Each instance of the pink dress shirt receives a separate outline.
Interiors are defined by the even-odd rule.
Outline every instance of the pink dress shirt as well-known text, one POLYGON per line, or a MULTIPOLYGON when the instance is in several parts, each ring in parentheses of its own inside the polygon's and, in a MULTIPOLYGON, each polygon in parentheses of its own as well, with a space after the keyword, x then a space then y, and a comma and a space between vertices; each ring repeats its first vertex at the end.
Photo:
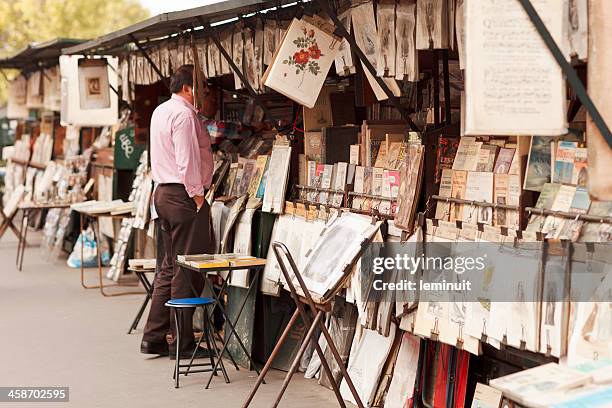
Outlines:
POLYGON ((171 99, 158 106, 152 114, 150 132, 151 154, 151 162, 153 179, 157 184, 170 183, 178 183, 183 184, 189 196, 203 195, 206 188, 210 187, 213 168, 213 159, 210 138, 198 116, 196 109, 181 96, 173 94, 171 99))

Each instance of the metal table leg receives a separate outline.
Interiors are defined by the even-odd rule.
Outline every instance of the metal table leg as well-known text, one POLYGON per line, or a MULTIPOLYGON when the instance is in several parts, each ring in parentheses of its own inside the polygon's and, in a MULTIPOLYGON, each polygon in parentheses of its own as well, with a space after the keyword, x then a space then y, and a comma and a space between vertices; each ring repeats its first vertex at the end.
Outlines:
POLYGON ((21 249, 18 248, 18 262, 19 260, 18 271, 22 271, 23 260, 24 256, 25 250, 27 243, 26 238, 27 240, 28 225, 30 213, 30 210, 24 210, 23 220, 22 218, 23 231, 19 241, 21 249))
POLYGON ((152 297, 152 293, 153 289, 152 283, 147 279, 145 272, 135 272, 140 281, 145 289, 146 293, 145 298, 127 333, 127 334, 131 334, 132 331, 136 329, 139 322, 147 306, 149 301, 152 297))
MULTIPOLYGON (((257 285, 253 284, 249 285, 246 296, 244 298, 238 312, 234 323, 232 323, 224 308, 220 302, 220 298, 221 292, 218 296, 215 292, 209 279, 205 279, 205 284, 208 285, 216 301, 216 304, 223 315, 225 319, 225 322, 229 327, 231 331, 227 337, 220 352, 221 357, 226 350, 232 335, 235 336, 237 341, 258 375, 260 375, 260 372, 257 368, 250 354, 235 329, 235 322, 237 323, 244 308, 247 300, 252 290, 257 285)), ((221 359, 218 359, 212 371, 214 373, 215 373, 221 359)), ((214 375, 211 374, 205 388, 208 388, 214 375)), ((226 280, 224 278, 224 287, 231 276, 232 272, 230 271, 226 280)))

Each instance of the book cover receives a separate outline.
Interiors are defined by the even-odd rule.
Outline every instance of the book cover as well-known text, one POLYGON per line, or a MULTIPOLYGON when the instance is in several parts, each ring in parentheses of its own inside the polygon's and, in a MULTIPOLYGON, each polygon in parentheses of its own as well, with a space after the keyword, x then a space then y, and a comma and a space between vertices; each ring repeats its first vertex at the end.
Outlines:
POLYGON ((459 144, 460 139, 455 137, 439 136, 439 142, 436 154, 436 163, 435 174, 436 172, 435 182, 440 183, 443 169, 452 169, 459 144))
MULTIPOLYGON (((576 190, 576 186, 565 185, 561 185, 555 197, 551 207, 553 211, 569 212, 576 190)), ((547 238, 559 238, 559 234, 566 220, 565 218, 551 215, 548 215, 545 220, 544 224, 541 231, 546 234, 547 238)))
MULTIPOLYGON (((452 175, 452 189, 451 196, 454 198, 465 199, 467 176, 468 171, 458 170, 453 170, 452 175)), ((464 205, 456 203, 450 203, 450 214, 449 221, 463 220, 464 205)))
MULTIPOLYGON (((587 188, 582 186, 577 186, 569 209, 569 212, 576 214, 586 214, 588 211, 591 204, 589 193, 587 188)), ((558 239, 568 239, 572 241, 577 241, 580 235, 580 232, 584 224, 583 220, 575 219, 564 219, 558 235, 558 239)))
POLYGON ((358 144, 353 144, 355 145, 350 145, 350 157, 349 162, 350 164, 359 165, 360 149, 360 145, 358 144))
POLYGON ((482 142, 477 142, 474 137, 461 137, 457 149, 452 167, 453 170, 461 170, 474 171, 477 165, 480 147, 482 146, 482 142))
MULTIPOLYGON (((520 175, 510 174, 508 176, 508 188, 507 205, 518 206, 520 205, 520 201, 522 190, 522 186, 521 179, 520 175)), ((518 210, 506 210, 506 220, 507 224, 506 226, 510 228, 519 229, 520 225, 520 214, 518 210)))
POLYGON ((476 168, 476 171, 487 172, 492 172, 493 170, 497 153, 499 147, 495 145, 491 144, 483 144, 479 152, 478 160, 476 168))
POLYGON ((550 137, 538 136, 532 136, 531 139, 530 147, 524 185, 524 190, 537 191, 541 191, 543 185, 548 182, 551 182, 551 146, 550 137))
MULTIPOLYGON (((490 172, 477 172, 468 172, 465 190, 465 199, 482 202, 493 203, 494 174, 490 172)), ((486 224, 492 224, 493 218, 493 208, 491 207, 464 205, 463 219, 465 222, 472 223, 480 222, 486 224)))
POLYGON ((234 184, 236 180, 238 168, 238 163, 231 163, 225 183, 223 193, 224 196, 230 196, 232 193, 234 184))
MULTIPOLYGON (((389 144, 387 155, 387 163, 386 167, 390 169, 398 169, 401 163, 400 158, 403 142, 393 142, 389 144)), ((391 135, 386 135, 389 136, 391 135)))
POLYGON ((372 194, 373 182, 373 168, 371 167, 364 167, 364 189, 363 193, 368 194, 372 194))
POLYGON ((248 193, 250 197, 255 197, 262 179, 263 175, 268 159, 268 155, 259 155, 256 160, 254 169, 248 189, 248 193))
MULTIPOLYGON (((442 170, 438 195, 444 197, 451 197, 452 193, 452 187, 453 169, 446 168, 442 170)), ((450 208, 451 204, 443 201, 437 201, 436 206, 435 218, 441 220, 448 221, 450 213, 450 208)))
MULTIPOLYGON (((543 186, 537 201, 534 208, 541 209, 551 209, 556 195, 561 185, 554 183, 545 183, 543 186)), ((526 229, 529 231, 540 231, 543 226, 546 216, 535 214, 531 216, 526 229)))
POLYGON ((324 144, 323 135, 321 131, 309 131, 304 133, 304 153, 308 161, 309 160, 313 160, 317 162, 325 162, 324 152, 325 148, 324 144))
MULTIPOLYGON (((335 164, 335 172, 333 176, 333 190, 339 190, 344 191, 346 186, 346 182, 348 169, 348 163, 344 162, 340 162, 335 164)), ((332 201, 332 204, 336 206, 341 206, 343 202, 344 194, 340 193, 334 193, 332 201)))
MULTIPOLYGON (((332 176, 334 165, 327 164, 322 165, 322 170, 320 176, 320 187, 326 189, 330 189, 332 181, 332 176)), ((321 191, 319 194, 319 203, 327 204, 330 193, 321 191)), ((319 170, 319 166, 317 166, 317 173, 319 170)))
POLYGON ((239 196, 240 194, 240 187, 242 180, 244 172, 243 164, 239 162, 233 187, 232 188, 231 196, 239 196))
POLYGON ((572 176, 574 168, 574 160, 576 155, 577 143, 568 141, 560 141, 557 146, 554 171, 554 177, 553 181, 557 183, 568 184, 572 184, 572 176))
POLYGON ((271 156, 269 160, 269 174, 267 178, 264 196, 263 200, 262 211, 278 214, 283 212, 284 207, 286 190, 289 176, 289 167, 292 148, 287 145, 276 143, 273 148, 271 156))
MULTIPOLYGON (((365 193, 365 167, 361 166, 356 166, 355 170, 355 174, 354 187, 353 189, 355 193, 361 193, 361 194, 365 193)), ((353 196, 352 204, 352 208, 357 209, 361 208, 363 201, 363 197, 353 196)))
MULTIPOLYGON (((509 179, 509 174, 494 174, 494 201, 496 204, 500 204, 504 205, 508 204, 509 186, 508 187, 509 179)), ((507 226, 507 209, 501 208, 494 208, 494 218, 496 226, 507 226)))
MULTIPOLYGON (((269 166, 270 162, 269 157, 266 161, 266 162, 262 178, 261 179, 256 195, 257 198, 263 199, 265 193, 265 189, 267 182, 267 178, 269 174, 269 166)), ((305 170, 302 172, 305 173, 305 170)))
POLYGON ((579 186, 587 186, 588 178, 587 155, 587 148, 576 148, 573 167, 572 171, 572 175, 571 184, 579 186))
POLYGON ((472 402, 471 408, 499 408, 501 404, 503 393, 496 389, 481 383, 477 383, 472 402))
POLYGON ((500 149, 499 153, 495 162, 494 169, 494 173, 499 174, 508 173, 512 164, 513 158, 514 158, 516 149, 514 148, 509 148, 505 147, 500 149))
POLYGON ((378 196, 382 196, 382 183, 384 168, 375 167, 373 168, 372 169, 372 195, 378 196))
POLYGON ((374 167, 384 168, 387 167, 388 160, 387 155, 388 157, 387 150, 387 144, 385 143, 381 143, 377 153, 376 158, 374 162, 374 167))
POLYGON ((256 160, 252 159, 248 159, 244 166, 244 169, 239 187, 239 194, 237 195, 242 195, 247 194, 250 184, 252 177, 254 176, 256 164, 256 160))

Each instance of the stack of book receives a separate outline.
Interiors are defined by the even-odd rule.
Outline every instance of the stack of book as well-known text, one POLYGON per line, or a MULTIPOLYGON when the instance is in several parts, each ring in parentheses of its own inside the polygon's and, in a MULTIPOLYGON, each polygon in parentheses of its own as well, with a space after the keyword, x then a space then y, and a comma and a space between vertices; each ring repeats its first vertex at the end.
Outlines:
POLYGON ((227 267, 244 267, 265 265, 266 261, 267 260, 247 255, 228 253, 224 254, 205 254, 183 255, 177 255, 177 261, 195 268, 204 269, 222 268, 227 267))

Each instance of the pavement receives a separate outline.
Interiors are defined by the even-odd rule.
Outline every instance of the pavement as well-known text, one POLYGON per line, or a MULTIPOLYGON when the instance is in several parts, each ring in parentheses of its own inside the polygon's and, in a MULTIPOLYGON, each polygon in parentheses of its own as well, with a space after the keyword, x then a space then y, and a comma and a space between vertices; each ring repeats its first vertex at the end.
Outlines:
MULTIPOLYGON (((125 334, 144 296, 132 295, 105 299, 97 289, 83 289, 80 284, 79 270, 66 267, 66 258, 48 260, 49 256, 40 250, 41 232, 31 232, 28 236, 29 245, 26 251, 22 271, 18 272, 15 263, 17 242, 11 231, 7 231, 0 244, 0 387, 49 386, 70 386, 68 403, 0 403, 0 407, 8 406, 25 407, 148 407, 240 407, 255 381, 256 372, 243 369, 237 371, 227 363, 231 384, 225 384, 220 376, 214 379, 209 390, 204 389, 206 374, 194 374, 181 378, 181 387, 175 390, 172 378, 173 362, 166 358, 147 356, 139 353, 139 346, 147 311, 137 330, 130 335, 125 334)), ((338 407, 333 392, 298 373, 294 377, 280 405, 287 407, 338 407)), ((251 407, 270 407, 286 373, 272 370, 266 378, 267 384, 261 386, 251 407)), ((94 284, 97 277, 97 268, 86 271, 90 284, 94 284)))

